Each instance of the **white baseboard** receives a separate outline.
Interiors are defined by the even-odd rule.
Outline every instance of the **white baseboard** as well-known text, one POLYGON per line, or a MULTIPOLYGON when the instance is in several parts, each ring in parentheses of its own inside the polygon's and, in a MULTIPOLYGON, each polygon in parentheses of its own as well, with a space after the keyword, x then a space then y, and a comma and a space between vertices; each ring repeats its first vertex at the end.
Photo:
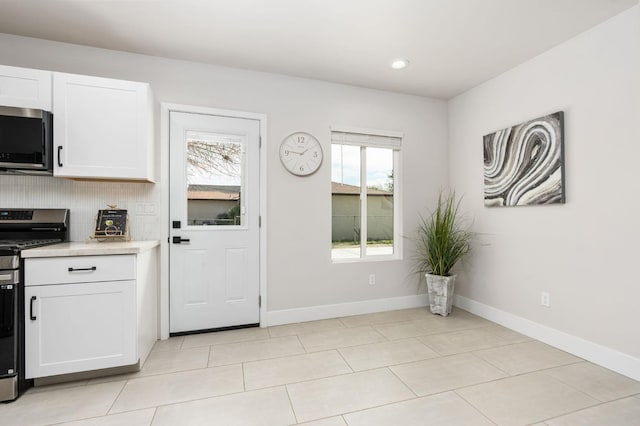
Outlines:
POLYGON ((546 326, 459 295, 454 297, 454 305, 460 308, 550 345, 584 359, 634 379, 640 381, 640 359, 612 349, 546 326))
POLYGON ((333 318, 378 312, 429 306, 427 294, 419 294, 417 295, 344 303, 273 311, 268 311, 261 318, 260 323, 261 327, 333 318))

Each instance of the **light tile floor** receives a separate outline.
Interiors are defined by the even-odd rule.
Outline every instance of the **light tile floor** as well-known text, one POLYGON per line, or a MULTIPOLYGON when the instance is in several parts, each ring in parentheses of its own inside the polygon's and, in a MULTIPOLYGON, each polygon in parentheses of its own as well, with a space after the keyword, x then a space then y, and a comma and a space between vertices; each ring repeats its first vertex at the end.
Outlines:
POLYGON ((368 425, 583 425, 640 425, 640 383, 492 323, 461 310, 456 310, 447 318, 431 315, 426 307, 258 329, 248 329, 172 338, 157 343, 140 372, 31 389, 15 402, 0 405, 0 425, 148 426, 153 425, 288 425, 301 424, 321 426, 368 425))

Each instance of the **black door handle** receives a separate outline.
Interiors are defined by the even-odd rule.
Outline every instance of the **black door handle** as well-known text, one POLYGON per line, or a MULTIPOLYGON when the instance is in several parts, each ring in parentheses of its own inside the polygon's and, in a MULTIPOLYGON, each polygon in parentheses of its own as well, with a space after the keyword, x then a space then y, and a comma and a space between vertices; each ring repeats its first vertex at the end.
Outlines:
POLYGON ((91 267, 85 268, 76 268, 70 267, 68 268, 68 272, 83 271, 96 271, 97 269, 96 265, 91 267))
POLYGON ((32 296, 30 300, 30 321, 31 319, 33 321, 37 319, 36 316, 33 315, 33 303, 37 298, 36 296, 32 296))
POLYGON ((61 161, 61 151, 63 147, 64 146, 58 146, 57 151, 57 159, 58 165, 59 167, 63 167, 63 165, 61 161))
POLYGON ((179 244, 183 242, 190 242, 190 239, 184 239, 179 236, 174 236, 172 242, 175 244, 179 244))

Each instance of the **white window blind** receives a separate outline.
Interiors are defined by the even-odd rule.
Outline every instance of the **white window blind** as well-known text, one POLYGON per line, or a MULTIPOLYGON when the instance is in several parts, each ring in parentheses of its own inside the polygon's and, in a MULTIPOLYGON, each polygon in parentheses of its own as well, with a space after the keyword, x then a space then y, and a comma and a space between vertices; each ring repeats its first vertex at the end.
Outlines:
POLYGON ((390 148, 396 150, 400 150, 401 146, 401 137, 374 134, 351 132, 333 130, 331 134, 332 143, 344 145, 352 145, 368 147, 385 148, 390 148))

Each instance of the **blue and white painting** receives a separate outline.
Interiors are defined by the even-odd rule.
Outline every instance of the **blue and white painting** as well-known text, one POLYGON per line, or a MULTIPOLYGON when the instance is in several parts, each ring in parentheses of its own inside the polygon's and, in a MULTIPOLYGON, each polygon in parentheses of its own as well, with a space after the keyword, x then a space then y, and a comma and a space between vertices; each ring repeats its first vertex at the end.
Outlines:
POLYGON ((484 194, 485 206, 520 206, 565 203, 564 185, 563 124, 563 112, 561 111, 495 132, 484 137, 484 194))

